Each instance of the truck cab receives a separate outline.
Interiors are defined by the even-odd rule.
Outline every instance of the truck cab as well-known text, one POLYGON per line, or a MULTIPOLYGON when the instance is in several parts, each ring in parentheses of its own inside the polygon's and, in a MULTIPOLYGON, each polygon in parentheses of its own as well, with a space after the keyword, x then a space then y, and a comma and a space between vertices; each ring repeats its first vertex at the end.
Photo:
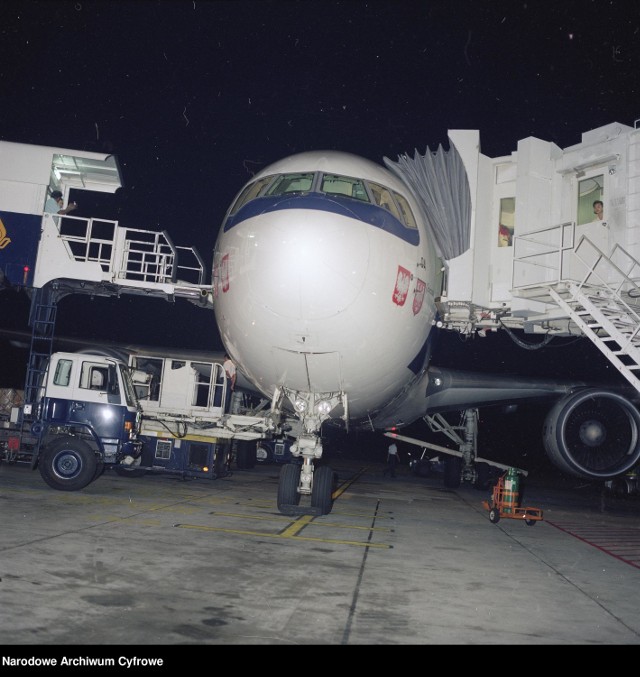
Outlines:
POLYGON ((82 489, 100 475, 106 465, 133 463, 140 453, 141 446, 138 437, 140 427, 141 411, 127 364, 116 359, 98 355, 59 352, 52 355, 44 374, 44 380, 35 404, 35 412, 24 411, 33 415, 34 421, 30 429, 36 437, 32 467, 37 467, 45 482, 55 489, 73 491, 82 489))

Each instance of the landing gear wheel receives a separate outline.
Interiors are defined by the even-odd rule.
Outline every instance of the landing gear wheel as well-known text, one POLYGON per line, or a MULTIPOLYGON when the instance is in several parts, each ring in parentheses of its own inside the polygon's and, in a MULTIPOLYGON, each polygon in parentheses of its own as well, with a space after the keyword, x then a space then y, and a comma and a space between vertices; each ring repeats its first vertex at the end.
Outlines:
POLYGON ((497 523, 500 519, 500 515, 499 511, 496 507, 492 507, 489 512, 489 519, 493 524, 497 523))
POLYGON ((52 441, 44 451, 38 463, 38 467, 43 480, 52 488, 63 491, 76 491, 82 489, 92 482, 96 476, 98 465, 98 460, 94 452, 88 444, 82 440, 74 437, 66 437, 52 441))
POLYGON ((311 500, 311 506, 319 511, 323 515, 330 513, 333 505, 333 486, 334 474, 330 467, 326 466, 319 466, 314 473, 311 500))
POLYGON ((290 463, 283 466, 280 472, 277 502, 278 506, 278 510, 284 514, 287 514, 287 506, 297 506, 300 501, 300 495, 298 491, 299 480, 301 471, 300 465, 290 463))

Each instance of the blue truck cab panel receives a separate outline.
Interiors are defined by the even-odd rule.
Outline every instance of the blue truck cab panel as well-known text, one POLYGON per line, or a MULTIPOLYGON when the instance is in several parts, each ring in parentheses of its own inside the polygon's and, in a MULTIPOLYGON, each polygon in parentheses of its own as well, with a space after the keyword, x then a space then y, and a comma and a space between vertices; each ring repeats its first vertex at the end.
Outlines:
POLYGON ((141 412, 128 368, 124 363, 112 358, 86 354, 60 352, 52 355, 44 375, 44 381, 35 405, 36 417, 31 430, 39 436, 34 462, 46 482, 55 489, 76 490, 82 488, 94 479, 105 465, 118 463, 127 456, 134 458, 140 453, 141 445, 138 439, 141 412))

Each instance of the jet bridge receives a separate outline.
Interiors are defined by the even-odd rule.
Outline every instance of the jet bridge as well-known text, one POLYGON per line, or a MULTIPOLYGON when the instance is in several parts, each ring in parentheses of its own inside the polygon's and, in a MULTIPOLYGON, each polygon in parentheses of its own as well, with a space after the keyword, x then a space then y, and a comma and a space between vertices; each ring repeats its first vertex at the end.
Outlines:
POLYGON ((485 337, 487 331, 516 329, 547 336, 587 336, 636 390, 640 393, 640 130, 636 120, 633 127, 615 122, 584 133, 580 143, 566 148, 532 137, 519 141, 512 154, 494 159, 481 154, 479 134, 476 130, 449 130, 450 149, 399 157, 397 163, 384 158, 387 166, 409 184, 418 197, 444 262, 445 280, 438 302, 440 327, 485 337), (596 201, 603 205, 602 219, 595 212, 596 201))
POLYGON ((196 248, 175 246, 167 233, 122 227, 115 221, 44 213, 44 207, 49 194, 54 190, 60 190, 66 205, 71 190, 114 194, 123 184, 120 169, 115 155, 61 148, 0 141, 0 285, 48 291, 48 303, 57 300, 67 292, 109 296, 128 293, 162 297, 171 300, 180 296, 203 306, 210 304, 209 287, 205 281, 205 266, 196 248))
POLYGON ((32 339, 25 389, 25 401, 32 404, 36 398, 43 369, 52 351, 58 300, 69 294, 116 296, 127 293, 174 300, 180 297, 204 307, 211 306, 212 300, 203 262, 195 248, 175 246, 167 233, 119 226, 118 221, 48 213, 44 211, 47 198, 54 189, 60 191, 66 205, 71 190, 114 194, 123 184, 117 158, 109 154, 1 141, 0 146, 0 288, 24 288, 30 291, 32 302, 30 316, 32 339))

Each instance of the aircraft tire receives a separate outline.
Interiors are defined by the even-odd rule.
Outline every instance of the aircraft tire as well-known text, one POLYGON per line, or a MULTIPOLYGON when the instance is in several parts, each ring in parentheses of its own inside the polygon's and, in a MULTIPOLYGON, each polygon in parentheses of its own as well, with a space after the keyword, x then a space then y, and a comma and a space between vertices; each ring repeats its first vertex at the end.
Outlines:
POLYGON ((444 486, 448 488, 458 488, 461 483, 461 459, 457 457, 447 456, 444 460, 444 486))
POLYGON ((311 500, 311 506, 319 511, 323 515, 331 513, 333 505, 333 492, 334 476, 333 472, 329 466, 320 466, 314 472, 311 500))
POLYGON ((624 473, 640 462, 640 412, 630 400, 615 392, 597 388, 589 388, 574 392, 558 400, 549 412, 544 423, 544 447, 551 461, 562 471, 579 478, 594 480, 607 480, 624 473))
POLYGON ((299 464, 288 463, 282 466, 279 478, 277 504, 278 502, 278 509, 282 512, 286 512, 286 506, 297 506, 300 501, 300 495, 298 491, 298 487, 301 469, 299 464))
POLYGON ((44 481, 52 488, 63 491, 76 491, 82 489, 88 485, 95 479, 98 468, 98 460, 92 448, 84 441, 75 437, 63 437, 52 441, 47 445, 40 457, 38 464, 39 471, 44 481))

